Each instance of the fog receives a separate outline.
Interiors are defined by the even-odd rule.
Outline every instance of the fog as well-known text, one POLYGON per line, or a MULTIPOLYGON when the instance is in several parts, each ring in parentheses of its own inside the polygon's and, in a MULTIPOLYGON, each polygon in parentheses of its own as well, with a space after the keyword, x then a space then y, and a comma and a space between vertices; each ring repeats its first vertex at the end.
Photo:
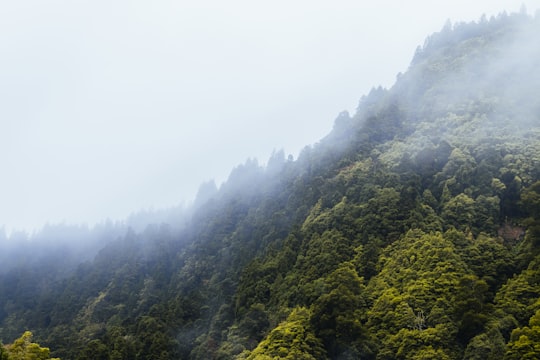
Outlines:
MULTIPOLYGON (((249 158, 256 158, 263 164, 276 148, 295 157, 305 145, 315 143, 330 131, 335 117, 343 110, 355 111, 359 98, 375 86, 391 87, 398 73, 406 70, 417 46, 430 34, 441 29, 446 21, 471 21, 503 11, 516 12, 521 4, 511 1, 491 1, 439 3, 426 1, 361 3, 357 1, 307 1, 259 3, 236 0, 227 2, 209 1, 188 2, 158 1, 21 1, 0 2, 0 168, 0 222, 8 233, 16 229, 32 231, 48 223, 94 224, 106 218, 121 219, 142 209, 168 208, 193 201, 199 185, 212 180, 219 186, 235 166, 249 158)), ((540 7, 540 1, 523 1, 530 14, 540 7)))

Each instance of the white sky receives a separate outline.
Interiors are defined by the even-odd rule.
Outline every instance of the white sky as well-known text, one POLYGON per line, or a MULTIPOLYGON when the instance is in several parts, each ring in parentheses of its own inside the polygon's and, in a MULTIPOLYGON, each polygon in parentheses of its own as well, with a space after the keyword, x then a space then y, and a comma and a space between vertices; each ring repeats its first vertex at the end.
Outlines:
POLYGON ((192 200, 201 182, 215 178, 218 185, 225 180, 233 167, 253 156, 264 164, 274 149, 282 149, 296 157, 300 149, 316 142, 330 131, 337 114, 344 109, 353 113, 360 98, 374 86, 391 87, 397 73, 405 71, 417 46, 430 34, 441 29, 448 18, 454 22, 478 20, 484 12, 488 17, 502 11, 517 12, 524 3, 531 14, 540 8, 540 1, 444 1, 276 0, 272 1, 216 0, 169 1, 161 0, 0 0, 0 222, 7 230, 40 228, 45 222, 92 223, 108 218, 120 219, 142 208, 161 208, 192 200))

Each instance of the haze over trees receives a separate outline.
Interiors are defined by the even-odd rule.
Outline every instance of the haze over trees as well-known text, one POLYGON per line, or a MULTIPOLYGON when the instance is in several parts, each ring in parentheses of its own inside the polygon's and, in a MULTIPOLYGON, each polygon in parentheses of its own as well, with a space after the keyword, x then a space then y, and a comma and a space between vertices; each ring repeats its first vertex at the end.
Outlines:
MULTIPOLYGON (((409 68, 390 89, 375 88, 361 99, 356 114, 340 113, 330 134, 313 146, 307 146, 296 160, 286 159, 283 152, 275 152, 265 168, 252 159, 232 170, 229 180, 218 189, 214 183, 203 184, 194 208, 173 217, 163 213, 144 228, 108 226, 94 229, 73 229, 63 240, 36 250, 31 240, 1 252, 6 263, 0 270, 0 338, 6 346, 0 350, 2 360, 31 331, 37 341, 51 349, 48 355, 68 359, 534 359, 540 357, 540 103, 540 44, 535 40, 540 32, 540 17, 529 17, 524 12, 468 23, 448 24, 418 48, 409 68), (78 253, 75 244, 82 237, 92 250, 78 253)), ((62 229, 45 229, 41 235, 62 240, 62 229)))

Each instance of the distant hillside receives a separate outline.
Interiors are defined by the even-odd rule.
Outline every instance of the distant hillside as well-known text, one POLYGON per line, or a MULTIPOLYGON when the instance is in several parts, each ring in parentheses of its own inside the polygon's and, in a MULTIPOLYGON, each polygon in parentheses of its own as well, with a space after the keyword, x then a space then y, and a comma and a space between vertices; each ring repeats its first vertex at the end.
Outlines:
POLYGON ((263 168, 253 159, 233 169, 227 182, 217 190, 214 184, 204 184, 195 208, 178 215, 177 220, 151 224, 141 231, 112 228, 93 260, 80 257, 79 265, 62 266, 57 257, 32 253, 29 260, 0 273, 0 339, 9 344, 29 329, 40 344, 51 348, 51 355, 65 359, 532 359, 540 357, 540 99, 537 95, 540 88, 540 19, 521 14, 504 15, 471 23, 448 24, 418 48, 409 68, 390 89, 375 88, 360 100, 356 114, 341 113, 331 133, 314 145, 305 147, 296 161, 277 151, 263 168))

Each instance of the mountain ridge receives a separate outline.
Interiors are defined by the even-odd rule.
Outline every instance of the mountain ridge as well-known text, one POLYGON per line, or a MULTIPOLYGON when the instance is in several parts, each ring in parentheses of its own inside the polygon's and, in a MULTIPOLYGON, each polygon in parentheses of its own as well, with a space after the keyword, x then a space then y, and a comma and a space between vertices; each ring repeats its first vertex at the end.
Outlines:
POLYGON ((77 359, 257 359, 284 358, 299 359, 352 358, 383 359, 515 359, 535 355, 540 289, 535 279, 538 275, 540 148, 540 101, 534 97, 540 78, 534 71, 540 63, 540 47, 533 41, 540 19, 520 14, 504 15, 468 24, 447 25, 418 48, 407 72, 399 75, 391 89, 375 88, 361 99, 356 114, 340 113, 331 132, 314 145, 304 148, 295 162, 276 151, 265 169, 252 159, 234 169, 226 183, 217 190, 211 186, 190 219, 178 229, 165 224, 149 226, 141 232, 129 231, 108 242, 92 261, 85 262, 66 276, 41 281, 38 266, 55 266, 53 262, 40 262, 34 271, 18 267, 0 276, 0 338, 11 341, 28 329, 58 357, 77 359), (504 238, 497 233, 506 226, 510 230, 504 238))

